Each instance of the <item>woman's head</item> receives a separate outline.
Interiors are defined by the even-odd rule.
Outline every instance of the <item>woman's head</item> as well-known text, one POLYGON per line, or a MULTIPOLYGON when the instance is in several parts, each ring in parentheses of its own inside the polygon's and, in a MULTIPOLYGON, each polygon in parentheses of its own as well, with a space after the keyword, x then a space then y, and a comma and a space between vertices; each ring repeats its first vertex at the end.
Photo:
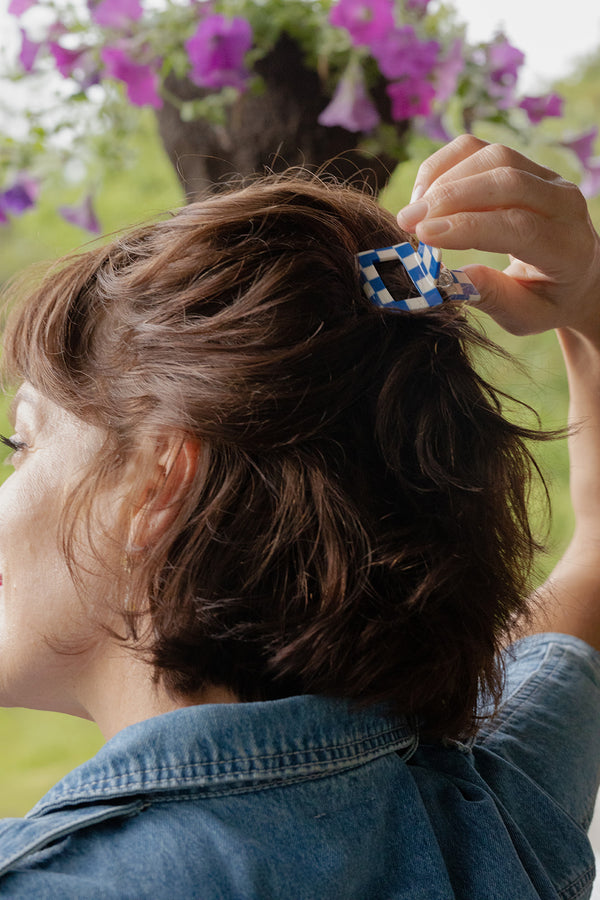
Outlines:
MULTIPOLYGON (((473 370, 469 352, 484 341, 470 328, 461 309, 447 305, 413 314, 374 308, 363 295, 357 275, 356 252, 405 239, 393 218, 363 193, 304 177, 263 180, 190 206, 169 219, 133 230, 108 245, 72 257, 55 267, 13 315, 5 343, 6 366, 46 398, 104 435, 84 477, 65 502, 62 533, 66 557, 80 582, 82 538, 116 585, 129 636, 150 657, 158 677, 176 694, 190 694, 208 684, 226 685, 246 701, 314 691, 391 704, 397 711, 422 715, 431 734, 457 735, 470 731, 478 688, 497 689, 496 648, 523 605, 522 596, 533 545, 526 521, 525 497, 530 460, 522 442, 529 434, 502 419, 497 396, 473 370), (98 498, 119 496, 110 516, 98 498)), ((398 265, 383 274, 388 288, 399 300, 411 292, 409 279, 398 265)))

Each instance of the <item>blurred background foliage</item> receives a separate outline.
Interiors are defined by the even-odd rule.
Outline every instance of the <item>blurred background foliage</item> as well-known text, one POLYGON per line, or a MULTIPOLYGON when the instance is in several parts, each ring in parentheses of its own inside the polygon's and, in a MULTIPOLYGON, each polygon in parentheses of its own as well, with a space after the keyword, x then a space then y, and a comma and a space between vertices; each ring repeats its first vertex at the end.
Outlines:
MULTIPOLYGON (((12 709, 0 710, 0 816, 21 815, 61 776, 94 753, 103 741, 94 724, 58 714, 12 709)), ((109 233, 174 208, 184 202, 180 185, 160 143, 152 113, 145 114, 138 134, 129 138, 131 166, 107 173, 98 187, 96 206, 103 230, 109 233)), ((481 364, 492 381, 538 410, 543 426, 552 429, 564 425, 568 401, 566 383, 556 339, 553 334, 520 338, 505 335, 481 314, 474 313, 487 333, 512 352, 525 369, 496 360, 481 360, 481 364)), ((68 172, 57 172, 52 187, 44 192, 42 204, 0 230, 0 282, 6 284, 13 275, 33 263, 53 259, 85 243, 87 234, 61 220, 55 209, 60 205, 78 202, 77 189, 69 186, 68 172)), ((538 496, 532 502, 540 530, 549 525, 547 553, 540 558, 537 577, 542 580, 568 541, 572 525, 568 496, 568 470, 565 441, 544 445, 537 454, 551 490, 553 516, 549 524, 538 496)), ((556 122, 549 120, 543 125, 550 146, 551 138, 563 137, 567 128, 576 133, 597 124, 600 101, 600 53, 582 62, 570 78, 552 86, 566 97, 566 115, 556 122)), ((407 202, 418 164, 435 148, 423 138, 417 138, 409 161, 399 165, 381 199, 393 211, 407 202)), ((535 158, 573 180, 578 174, 569 167, 569 157, 554 147, 538 147, 535 158)), ((500 257, 475 253, 447 254, 444 260, 456 266, 476 259, 501 268, 506 262, 500 257)), ((6 415, 7 398, 0 407, 0 433, 11 434, 6 415)), ((600 197, 589 203, 596 227, 600 227, 600 197)), ((491 129, 477 134, 491 141, 497 138, 491 129)), ((10 474, 10 467, 0 468, 0 479, 10 474)), ((528 147, 520 146, 515 136, 514 146, 528 154, 528 147)))

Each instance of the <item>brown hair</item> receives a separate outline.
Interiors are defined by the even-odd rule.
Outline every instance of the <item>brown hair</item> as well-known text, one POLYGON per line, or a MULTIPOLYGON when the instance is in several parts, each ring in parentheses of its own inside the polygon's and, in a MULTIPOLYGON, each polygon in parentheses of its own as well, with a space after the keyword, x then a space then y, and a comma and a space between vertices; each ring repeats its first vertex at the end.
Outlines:
MULTIPOLYGON (((106 445, 65 511, 69 522, 89 513, 94 496, 137 455, 141 437, 157 438, 172 431, 199 443, 198 469, 169 529, 135 565, 128 591, 152 615, 150 655, 157 673, 171 691, 187 695, 209 684, 227 685, 243 700, 270 699, 298 693, 323 693, 388 704, 399 713, 419 715, 430 736, 464 736, 474 731, 479 690, 497 699, 502 681, 496 654, 517 616, 523 613, 535 543, 527 519, 527 497, 532 461, 524 440, 539 435, 502 417, 501 396, 473 369, 471 353, 490 342, 470 325, 462 308, 448 304, 413 314, 377 308, 365 299, 357 277, 355 253, 406 239, 391 215, 357 190, 296 175, 262 180, 191 205, 166 220, 133 229, 109 244, 71 257, 57 266, 14 312, 5 340, 5 365, 58 404, 108 432, 106 445)), ((388 268, 385 281, 398 299, 409 294, 409 282, 401 266, 388 268)), ((135 644, 136 622, 130 607, 122 611, 135 644)), ((126 547, 127 521, 117 539, 126 547)), ((143 461, 138 461, 140 480, 147 477, 143 461)))

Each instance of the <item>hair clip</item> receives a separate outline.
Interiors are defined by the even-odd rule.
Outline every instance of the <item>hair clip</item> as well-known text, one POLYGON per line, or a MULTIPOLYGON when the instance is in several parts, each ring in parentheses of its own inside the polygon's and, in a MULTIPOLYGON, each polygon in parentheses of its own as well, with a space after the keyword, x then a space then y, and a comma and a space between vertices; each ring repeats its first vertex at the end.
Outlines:
POLYGON ((449 270, 441 265, 441 250, 420 242, 416 250, 410 242, 403 242, 392 246, 375 250, 364 251, 357 254, 361 284, 366 297, 376 305, 410 311, 440 305, 446 298, 457 301, 468 300, 473 303, 479 298, 478 292, 466 274, 460 270, 449 270), (387 289, 376 267, 376 262, 387 262, 396 260, 402 264, 418 292, 418 296, 396 301, 387 289), (439 287, 444 293, 443 297, 439 287))

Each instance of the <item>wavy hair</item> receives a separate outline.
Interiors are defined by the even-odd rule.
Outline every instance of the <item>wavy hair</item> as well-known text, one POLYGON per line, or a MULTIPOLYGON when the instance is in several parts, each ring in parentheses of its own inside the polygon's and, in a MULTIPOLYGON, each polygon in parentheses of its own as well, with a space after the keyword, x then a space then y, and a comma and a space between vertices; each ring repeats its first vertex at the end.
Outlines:
MULTIPOLYGON (((165 220, 132 229, 108 244, 71 256, 53 268, 13 311, 5 338, 4 363, 10 374, 27 380, 57 404, 107 431, 106 444, 65 508, 65 533, 73 537, 73 523, 91 515, 93 500, 133 460, 142 485, 154 463, 139 451, 143 442, 174 433, 198 445, 198 469, 167 530, 136 561, 122 593, 127 639, 150 657, 157 677, 176 695, 188 695, 210 684, 227 686, 246 702, 314 692, 387 704, 395 712, 418 717, 430 737, 465 737, 476 730, 478 694, 499 698, 502 680, 497 654, 517 618, 525 613, 531 564, 537 546, 528 521, 527 498, 534 464, 526 441, 541 434, 507 420, 502 411, 504 397, 473 368, 473 351, 494 346, 471 325, 462 307, 448 304, 411 314, 376 308, 366 300, 358 282, 355 253, 407 239, 393 217, 362 192, 305 175, 266 178, 188 206, 165 220), (135 609, 149 610, 151 623, 142 640, 135 609)), ((384 279, 397 300, 412 290, 401 266, 390 266, 384 279)), ((130 517, 125 515, 113 540, 126 549, 130 517)), ((73 540, 65 540, 65 552, 76 573, 77 555, 73 540)))

